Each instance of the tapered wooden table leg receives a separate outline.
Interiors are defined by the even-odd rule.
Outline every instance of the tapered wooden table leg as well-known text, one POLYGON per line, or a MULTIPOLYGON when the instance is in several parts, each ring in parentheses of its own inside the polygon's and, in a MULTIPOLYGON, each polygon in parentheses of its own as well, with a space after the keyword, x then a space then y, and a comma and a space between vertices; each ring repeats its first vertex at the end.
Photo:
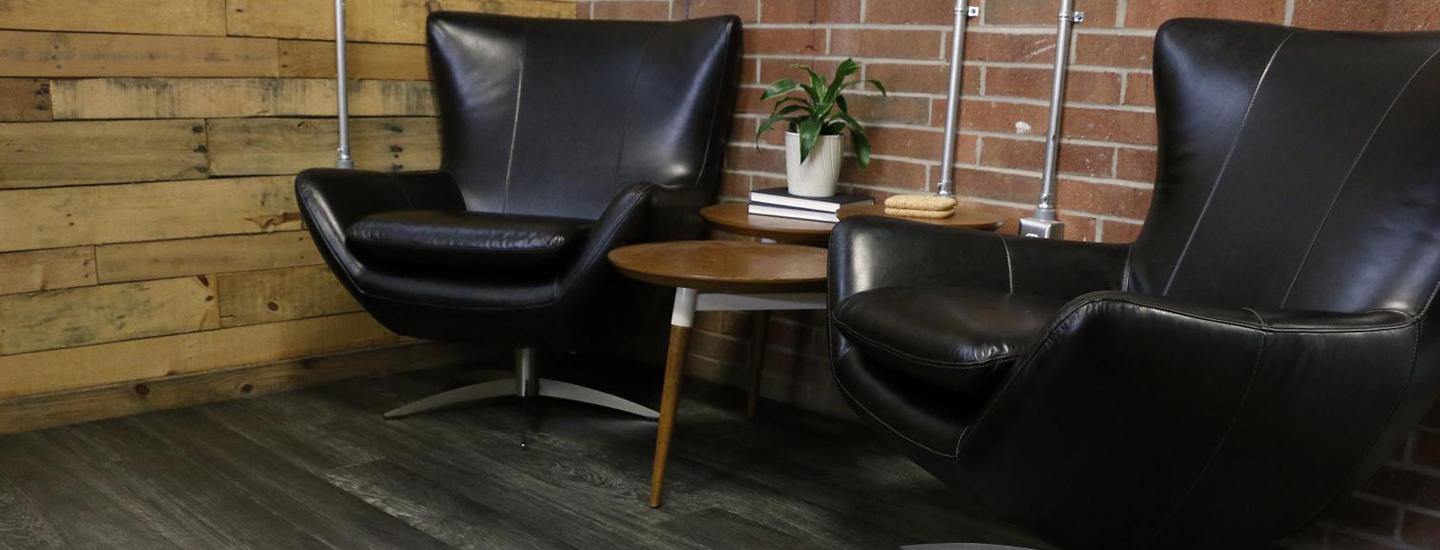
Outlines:
POLYGON ((769 311, 756 311, 754 315, 749 354, 749 360, 751 371, 751 378, 746 409, 747 418, 753 418, 756 414, 758 398, 763 377, 764 354, 768 332, 769 311))
POLYGON ((672 437, 689 337, 695 311, 697 292, 693 289, 679 288, 676 293, 663 382, 659 421, 648 506, 658 508, 662 501, 664 477, 669 448, 672 437))

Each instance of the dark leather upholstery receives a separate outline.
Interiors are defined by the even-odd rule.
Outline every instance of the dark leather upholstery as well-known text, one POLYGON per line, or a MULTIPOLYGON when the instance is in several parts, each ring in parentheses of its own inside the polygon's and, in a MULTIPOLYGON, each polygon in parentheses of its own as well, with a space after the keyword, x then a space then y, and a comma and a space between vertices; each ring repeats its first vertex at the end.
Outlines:
MULTIPOLYGON (((498 346, 577 351, 622 345, 617 339, 641 333, 663 335, 666 293, 620 278, 604 258, 612 248, 643 241, 698 238, 703 227, 697 210, 714 199, 730 127, 740 48, 740 22, 733 16, 674 22, 577 21, 438 12, 428 19, 428 46, 441 129, 442 165, 439 171, 399 173, 325 169, 308 170, 297 177, 297 196, 307 223, 329 264, 360 303, 388 328, 404 335, 498 346)), ((658 351, 664 343, 657 340, 647 351, 658 351)))
POLYGON ((876 363, 904 373, 937 387, 963 392, 993 389, 996 374, 1006 372, 1063 305, 1063 301, 1027 295, 967 288, 936 288, 891 287, 871 290, 853 295, 840 304, 833 316, 836 328, 849 339, 862 343, 870 356, 876 363))
POLYGON ((1259 546, 1303 528, 1375 470, 1430 405, 1440 387, 1440 336, 1429 319, 1440 273, 1440 33, 1379 34, 1324 32, 1240 22, 1175 20, 1159 29, 1154 50, 1160 165, 1148 221, 1134 245, 1119 246, 1028 240, 870 218, 847 220, 838 226, 831 243, 832 340, 836 379, 860 412, 925 467, 990 510, 1066 548, 1234 548, 1259 546), (979 350, 987 340, 997 349, 1018 350, 1019 358, 988 392, 960 391, 921 373, 927 364, 898 365, 909 356, 934 359, 941 350, 979 350), (1019 330, 1004 294, 1068 301, 1041 329, 1019 330), (969 315, 955 315, 957 288, 984 290, 990 296, 969 315), (986 308, 1003 308, 1002 327, 976 327, 986 308), (861 325, 852 317, 863 311, 893 326, 861 325), (881 304, 879 292, 910 296, 881 304))
POLYGON ((511 273, 537 269, 552 269, 573 256, 572 249, 584 240, 593 222, 581 219, 450 210, 406 210, 372 214, 348 227, 347 238, 359 255, 381 263, 409 264, 421 269, 473 269, 480 273, 490 269, 511 273))

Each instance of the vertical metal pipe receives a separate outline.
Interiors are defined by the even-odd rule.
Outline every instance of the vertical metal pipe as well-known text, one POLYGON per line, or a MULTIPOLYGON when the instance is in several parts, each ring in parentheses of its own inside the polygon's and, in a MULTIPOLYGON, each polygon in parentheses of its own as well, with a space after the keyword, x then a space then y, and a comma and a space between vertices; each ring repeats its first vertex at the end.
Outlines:
POLYGON ((955 150, 957 140, 959 107, 962 93, 964 38, 969 15, 968 0, 956 0, 955 9, 955 17, 952 32, 951 55, 944 146, 942 157, 941 176, 938 185, 938 194, 942 196, 950 196, 954 194, 955 150))
POLYGON ((1042 220, 1051 221, 1056 219, 1055 194, 1061 136, 1061 128, 1072 31, 1075 15, 1073 8, 1073 0, 1062 0, 1062 5, 1058 14, 1059 20, 1056 42, 1056 60, 1054 65, 1053 86, 1049 113, 1045 163, 1041 194, 1035 217, 1042 220))
POLYGON ((345 0, 335 0, 336 56, 337 82, 337 106, 339 134, 339 146, 337 150, 336 168, 351 169, 354 165, 350 153, 348 91, 346 56, 345 11, 345 0))

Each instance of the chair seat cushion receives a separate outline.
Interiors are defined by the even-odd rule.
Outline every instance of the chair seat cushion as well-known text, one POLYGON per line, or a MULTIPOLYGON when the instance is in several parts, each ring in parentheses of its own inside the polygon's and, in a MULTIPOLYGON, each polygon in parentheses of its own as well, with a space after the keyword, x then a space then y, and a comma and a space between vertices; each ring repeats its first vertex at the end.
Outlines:
POLYGON ((356 253, 378 262, 397 263, 443 269, 474 269, 510 271, 552 268, 568 260, 575 247, 584 240, 593 222, 589 220, 553 217, 459 211, 424 210, 408 210, 380 213, 362 218, 348 228, 346 234, 349 243, 356 253))
POLYGON ((832 314, 836 326, 871 363, 940 388, 956 392, 988 392, 999 379, 1019 358, 1064 305, 1063 301, 1046 298, 963 288, 900 288, 896 287, 860 292, 842 301, 832 314))

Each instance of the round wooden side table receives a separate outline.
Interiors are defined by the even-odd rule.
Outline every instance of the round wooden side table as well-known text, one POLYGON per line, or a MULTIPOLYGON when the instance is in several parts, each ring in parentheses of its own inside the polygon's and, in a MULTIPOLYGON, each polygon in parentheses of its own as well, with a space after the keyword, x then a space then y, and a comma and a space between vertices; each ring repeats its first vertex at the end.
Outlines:
MULTIPOLYGON (((664 377, 650 493, 648 504, 652 508, 660 506, 666 461, 673 430, 690 331, 697 311, 731 311, 820 310, 826 307, 825 283, 827 251, 821 248, 797 245, 726 241, 680 241, 642 244, 618 248, 609 253, 608 258, 620 272, 636 280, 676 288, 664 377)), ((753 414, 761 364, 758 360, 763 347, 762 334, 752 339, 751 360, 754 377, 748 411, 753 414)))
POLYGON ((748 203, 728 202, 702 208, 700 212, 703 218, 712 225, 728 233, 771 240, 775 242, 826 246, 834 225, 832 223, 748 214, 748 203))
POLYGON ((854 205, 843 207, 836 214, 841 220, 857 216, 879 216, 945 226, 988 231, 998 230, 1004 223, 1004 219, 998 216, 963 207, 957 208, 955 214, 949 217, 940 219, 910 218, 886 215, 884 211, 885 207, 881 204, 872 204, 868 205, 854 205))
MULTIPOLYGON (((749 214, 747 202, 728 202, 702 208, 700 212, 703 218, 715 227, 729 233, 771 240, 775 242, 826 246, 835 224, 831 223, 749 214)), ((988 231, 997 230, 1005 223, 1002 217, 966 208, 958 208, 955 214, 947 218, 939 219, 906 218, 886 215, 882 204, 845 206, 836 213, 841 220, 855 216, 883 216, 929 224, 988 231)))

